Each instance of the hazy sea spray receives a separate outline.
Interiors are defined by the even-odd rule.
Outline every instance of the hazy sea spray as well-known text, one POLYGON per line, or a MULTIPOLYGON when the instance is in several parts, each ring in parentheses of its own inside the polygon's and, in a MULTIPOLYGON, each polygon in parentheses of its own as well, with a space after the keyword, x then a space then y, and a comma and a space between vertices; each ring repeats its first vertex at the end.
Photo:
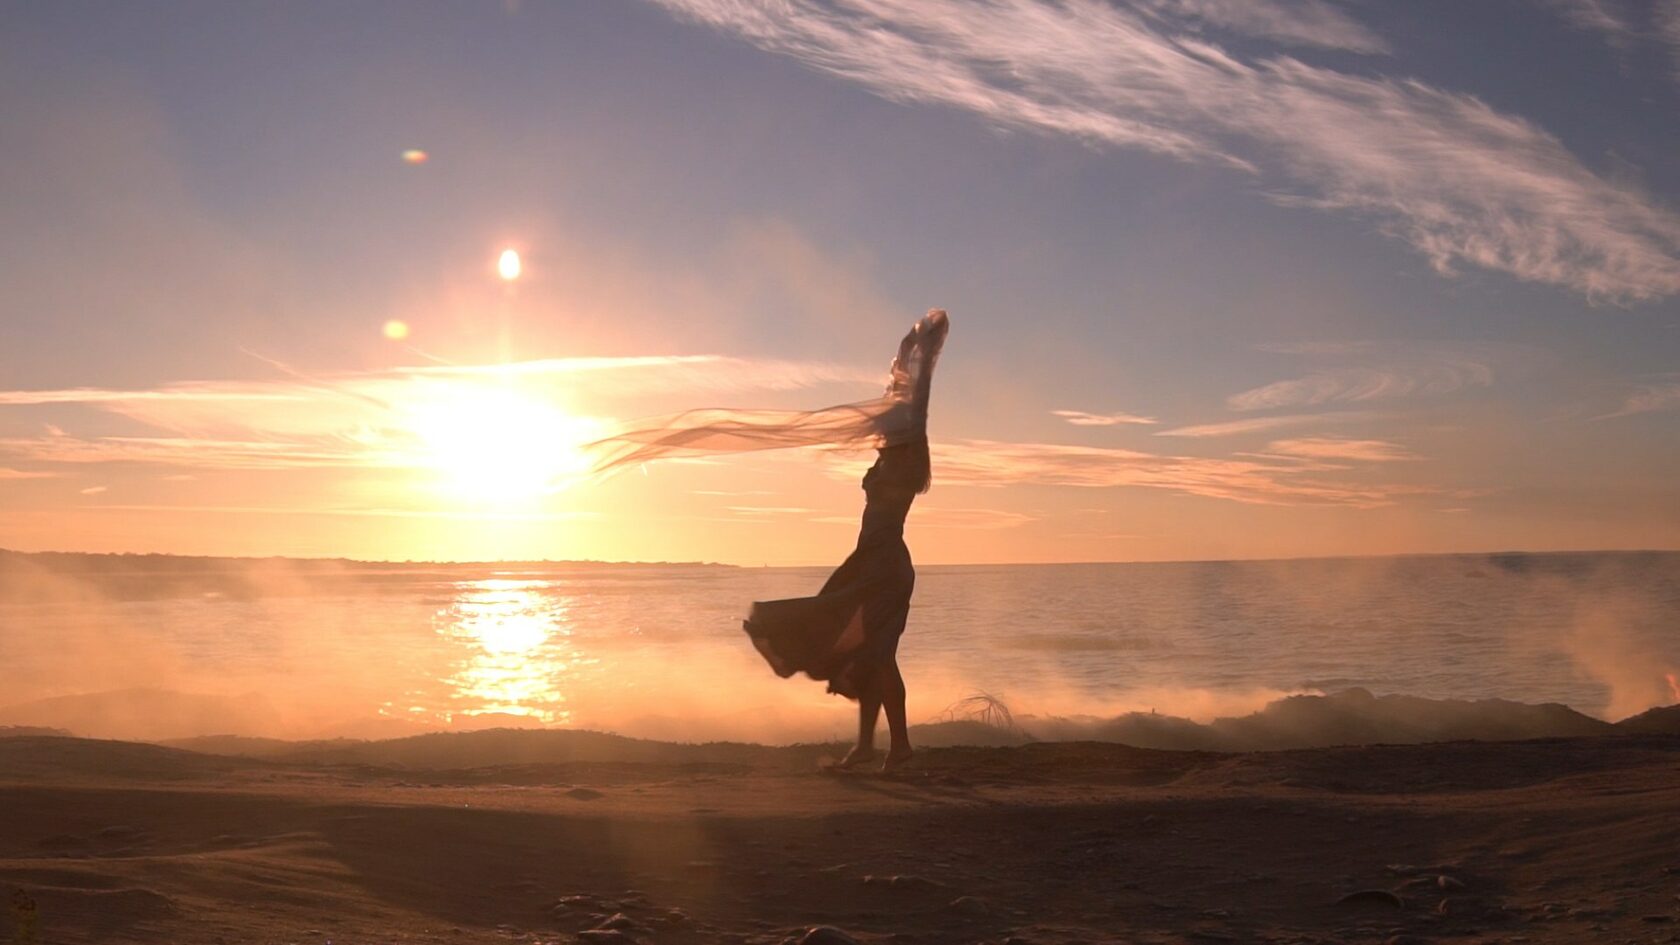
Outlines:
MULTIPOLYGON (((170 714, 155 697, 58 702, 0 714, 0 723, 57 724, 89 734, 166 737, 227 731, 288 737, 381 736, 504 725, 587 727, 669 739, 730 738, 774 742, 848 737, 853 722, 849 706, 806 679, 777 680, 740 636, 739 617, 751 600, 810 593, 827 569, 612 566, 371 566, 345 562, 197 562, 171 558, 50 560, 0 557, 0 639, 12 667, 4 704, 138 687, 233 698, 233 710, 205 715, 185 704, 170 714)), ((1680 663, 1673 620, 1680 607, 1680 555, 1449 556, 1445 557, 1242 563, 923 568, 901 659, 911 686, 911 720, 935 720, 949 704, 977 690, 996 693, 1021 715, 1107 718, 1133 711, 1202 719, 1246 714, 1285 694, 1352 687, 1441 698, 1559 701, 1614 719, 1672 700, 1663 673, 1680 663)))
POLYGON ((1680 701, 1672 685, 1677 661, 1672 651, 1654 650, 1646 628, 1667 628, 1670 638, 1680 632, 1680 613, 1673 605, 1661 609, 1647 595, 1629 592, 1627 588, 1614 588, 1603 593, 1577 596, 1575 614, 1562 645, 1578 671, 1589 679, 1602 684, 1609 692, 1602 715, 1611 719, 1625 718, 1655 706, 1680 701))

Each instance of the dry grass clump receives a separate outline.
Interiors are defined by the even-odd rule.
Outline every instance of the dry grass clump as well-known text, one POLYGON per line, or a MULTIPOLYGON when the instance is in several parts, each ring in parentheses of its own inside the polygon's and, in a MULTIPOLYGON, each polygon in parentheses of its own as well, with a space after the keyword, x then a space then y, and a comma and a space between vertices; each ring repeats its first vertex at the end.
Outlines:
POLYGON ((971 721, 1006 731, 1015 732, 1019 730, 1009 707, 1000 698, 985 692, 977 692, 953 703, 941 712, 937 720, 943 722, 971 721))

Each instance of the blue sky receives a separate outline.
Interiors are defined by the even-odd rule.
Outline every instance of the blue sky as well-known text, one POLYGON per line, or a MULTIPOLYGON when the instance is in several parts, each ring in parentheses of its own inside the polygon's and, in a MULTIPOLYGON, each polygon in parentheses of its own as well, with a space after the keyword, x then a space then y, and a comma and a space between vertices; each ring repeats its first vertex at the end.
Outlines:
MULTIPOLYGON (((1680 440, 1680 3, 1589 0, 1382 4, 1320 0, 568 2, 8 5, 0 37, 1 213, 0 546, 415 557, 546 556, 816 562, 843 552, 855 513, 854 458, 769 455, 667 468, 520 498, 440 485, 440 420, 390 410, 418 369, 532 362, 509 414, 613 421, 692 406, 813 406, 868 397, 901 329, 934 304, 952 311, 953 336, 935 393, 936 486, 911 523, 923 560, 1078 560, 1575 547, 1680 547, 1680 499, 1671 483, 1680 440), (727 358, 665 372, 628 362, 579 375, 574 358, 689 358, 727 358), (518 286, 498 285, 490 266, 511 245, 527 260, 518 286), (405 344, 379 333, 394 318, 412 327, 405 344), (290 404, 290 413, 253 409, 253 396, 290 404)), ((473 439, 469 450, 538 466, 559 460, 473 439)), ((423 401, 449 400, 459 372, 426 376, 423 401)))

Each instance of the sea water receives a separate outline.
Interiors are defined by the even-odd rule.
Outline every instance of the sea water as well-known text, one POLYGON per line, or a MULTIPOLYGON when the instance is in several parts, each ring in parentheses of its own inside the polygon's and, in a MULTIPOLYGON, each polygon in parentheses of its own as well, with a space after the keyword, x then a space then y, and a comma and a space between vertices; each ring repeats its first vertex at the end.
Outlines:
MULTIPOLYGON (((658 737, 784 740, 844 735, 851 723, 844 704, 807 678, 775 679, 739 629, 750 601, 814 593, 826 569, 629 565, 238 565, 170 559, 94 559, 46 579, 34 574, 0 582, 0 724, 7 705, 37 703, 24 721, 43 722, 40 700, 136 688, 227 699, 225 711, 153 735, 203 734, 184 727, 295 737, 392 735, 512 724, 597 728, 658 737)), ((1469 555, 1283 561, 922 567, 899 660, 910 689, 912 721, 932 719, 965 695, 988 692, 1020 714, 1104 715, 1150 710, 1205 719, 1250 711, 1284 694, 1349 688, 1441 698, 1561 702, 1611 720, 1680 699, 1672 675, 1680 665, 1680 553, 1469 555)), ((127 736, 146 731, 142 719, 89 720, 67 699, 64 724, 127 736)))

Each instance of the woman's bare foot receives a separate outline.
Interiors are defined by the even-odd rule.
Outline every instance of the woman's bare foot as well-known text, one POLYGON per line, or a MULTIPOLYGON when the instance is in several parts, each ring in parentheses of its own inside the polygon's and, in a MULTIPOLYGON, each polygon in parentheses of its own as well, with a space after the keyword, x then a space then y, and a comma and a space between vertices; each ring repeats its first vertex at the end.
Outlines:
POLYGON ((892 771, 901 767, 913 757, 914 753, 909 747, 899 748, 895 747, 888 751, 882 766, 882 772, 892 771))
POLYGON ((876 757, 875 749, 858 746, 853 748, 836 766, 839 770, 847 770, 872 760, 876 757))

